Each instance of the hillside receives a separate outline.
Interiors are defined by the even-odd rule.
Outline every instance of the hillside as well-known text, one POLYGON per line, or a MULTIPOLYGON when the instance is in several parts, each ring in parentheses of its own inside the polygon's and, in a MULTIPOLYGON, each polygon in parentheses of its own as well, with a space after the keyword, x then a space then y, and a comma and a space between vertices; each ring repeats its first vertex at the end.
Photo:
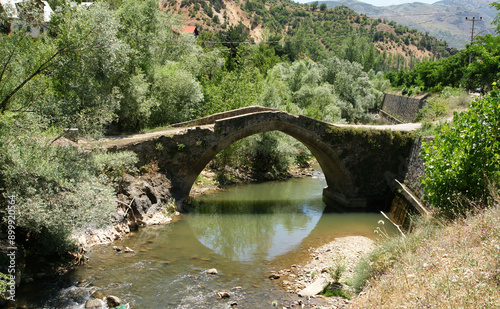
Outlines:
POLYGON ((449 46, 460 49, 470 42, 471 30, 472 23, 465 20, 465 18, 482 17, 482 21, 475 22, 475 34, 481 33, 482 34, 493 33, 488 29, 492 28, 491 23, 496 15, 496 10, 490 7, 491 0, 443 0, 433 4, 413 3, 380 7, 375 6, 355 0, 339 0, 337 1, 320 1, 320 3, 326 3, 328 7, 334 7, 344 5, 361 14, 365 14, 373 18, 381 18, 396 22, 399 24, 414 28, 422 32, 427 32, 431 35, 441 40, 448 42, 449 46))
POLYGON ((318 50, 336 51, 348 39, 355 37, 363 37, 374 43, 378 51, 383 55, 384 59, 390 58, 391 70, 406 67, 412 67, 413 64, 422 60, 448 56, 450 51, 445 49, 445 42, 441 42, 427 34, 423 34, 392 22, 381 19, 372 19, 345 6, 338 6, 326 9, 319 6, 299 4, 288 0, 263 1, 259 0, 247 0, 243 2, 228 0, 161 0, 160 6, 165 11, 173 12, 182 16, 184 25, 196 25, 200 33, 201 40, 211 40, 218 33, 227 31, 231 26, 242 25, 248 34, 247 38, 253 42, 272 41, 293 41, 299 38, 301 42, 310 41, 318 50))

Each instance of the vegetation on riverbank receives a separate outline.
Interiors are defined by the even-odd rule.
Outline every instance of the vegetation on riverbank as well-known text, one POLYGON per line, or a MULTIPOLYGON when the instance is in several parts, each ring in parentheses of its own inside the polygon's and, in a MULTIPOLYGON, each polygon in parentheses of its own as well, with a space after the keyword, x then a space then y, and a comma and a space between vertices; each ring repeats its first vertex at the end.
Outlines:
POLYGON ((490 308, 498 304, 500 293, 498 286, 500 282, 500 189, 498 185, 500 181, 500 97, 497 85, 493 82, 491 94, 473 101, 469 108, 459 114, 455 113, 453 121, 436 129, 434 140, 425 145, 422 154, 426 172, 423 182, 426 198, 434 207, 434 218, 417 218, 410 233, 405 237, 401 236, 381 240, 368 258, 357 266, 356 276, 351 283, 361 295, 351 304, 355 308, 378 307, 376 308, 407 306, 414 308, 427 307, 459 307, 490 308))
POLYGON ((360 290, 367 283, 361 293, 351 304, 352 308, 393 308, 397 307, 420 308, 427 307, 434 308, 492 308, 497 306, 500 296, 498 286, 500 282, 500 215, 499 198, 492 207, 487 209, 476 209, 465 217, 446 222, 423 218, 418 221, 412 231, 406 238, 398 237, 380 241, 368 260, 358 266, 355 272, 359 275, 353 283, 360 290), (366 282, 367 277, 372 278, 366 282))

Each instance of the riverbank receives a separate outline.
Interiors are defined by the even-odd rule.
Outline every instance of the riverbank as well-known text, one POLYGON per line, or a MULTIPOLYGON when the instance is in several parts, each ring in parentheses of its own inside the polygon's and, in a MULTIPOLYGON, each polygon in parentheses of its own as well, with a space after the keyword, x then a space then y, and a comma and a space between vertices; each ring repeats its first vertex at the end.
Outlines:
POLYGON ((327 297, 317 294, 309 297, 303 290, 318 282, 328 282, 329 284, 341 282, 343 290, 352 295, 356 295, 350 286, 344 284, 352 278, 356 266, 362 258, 369 254, 374 248, 374 241, 366 237, 360 236, 348 236, 337 238, 331 242, 316 248, 309 248, 309 260, 301 264, 294 264, 273 274, 277 278, 276 280, 280 286, 294 296, 296 303, 301 303, 304 308, 315 308, 319 306, 323 308, 349 308, 350 301, 343 297, 327 297), (337 270, 339 277, 337 281, 333 278, 337 270), (311 302, 311 298, 315 299, 316 301, 311 302))
POLYGON ((363 293, 352 302, 352 308, 497 308, 500 301, 500 225, 500 199, 497 197, 492 208, 484 209, 479 208, 465 218, 439 222, 435 219, 429 220, 421 219, 406 238, 396 237, 380 243, 375 250, 370 266, 370 272, 376 275, 368 281, 363 293))

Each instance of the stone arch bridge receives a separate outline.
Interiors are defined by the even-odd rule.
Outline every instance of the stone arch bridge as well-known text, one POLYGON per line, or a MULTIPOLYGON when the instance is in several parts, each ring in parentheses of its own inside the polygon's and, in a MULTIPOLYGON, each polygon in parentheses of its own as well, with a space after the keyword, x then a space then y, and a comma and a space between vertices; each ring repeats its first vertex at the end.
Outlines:
POLYGON ((405 130, 377 129, 364 127, 332 124, 302 116, 297 116, 275 109, 253 106, 214 115, 175 125, 171 129, 160 132, 116 138, 113 148, 117 150, 131 150, 139 155, 139 167, 156 160, 161 172, 166 173, 172 182, 171 192, 176 199, 178 207, 182 212, 182 203, 188 196, 192 186, 200 173, 218 153, 236 141, 254 134, 277 130, 294 137, 308 148, 318 161, 323 171, 328 186, 323 191, 325 202, 352 209, 375 209, 383 206, 390 189, 391 181, 404 178, 404 163, 410 152, 414 134, 405 130))

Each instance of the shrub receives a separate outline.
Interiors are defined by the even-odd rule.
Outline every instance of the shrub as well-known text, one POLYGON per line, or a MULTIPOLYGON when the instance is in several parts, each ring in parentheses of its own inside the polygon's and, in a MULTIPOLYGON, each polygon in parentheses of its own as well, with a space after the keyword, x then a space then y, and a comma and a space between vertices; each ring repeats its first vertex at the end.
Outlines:
POLYGON ((436 99, 430 99, 428 105, 427 105, 419 111, 415 119, 415 121, 419 122, 422 121, 432 121, 437 119, 443 116, 447 113, 449 108, 447 103, 444 101, 436 99))
POLYGON ((426 174, 422 182, 425 192, 427 201, 439 208, 449 216, 464 214, 470 203, 461 203, 465 201, 482 202, 489 200, 489 183, 497 183, 500 179, 500 97, 495 84, 490 95, 473 101, 469 109, 459 114, 455 112, 452 122, 444 125, 437 130, 434 140, 423 144, 422 153, 426 174))
MULTIPOLYGON (((62 254, 73 248, 71 236, 74 231, 102 227, 112 222, 115 209, 116 193, 113 185, 124 172, 132 171, 136 158, 130 153, 109 154, 102 152, 95 154, 86 152, 76 147, 57 146, 46 142, 45 138, 31 139, 9 137, 0 140, 1 163, 0 178, 6 195, 15 196, 16 206, 16 225, 17 239, 28 248, 28 254, 47 255, 62 254)), ((4 207, 0 212, 6 211, 4 207)))

